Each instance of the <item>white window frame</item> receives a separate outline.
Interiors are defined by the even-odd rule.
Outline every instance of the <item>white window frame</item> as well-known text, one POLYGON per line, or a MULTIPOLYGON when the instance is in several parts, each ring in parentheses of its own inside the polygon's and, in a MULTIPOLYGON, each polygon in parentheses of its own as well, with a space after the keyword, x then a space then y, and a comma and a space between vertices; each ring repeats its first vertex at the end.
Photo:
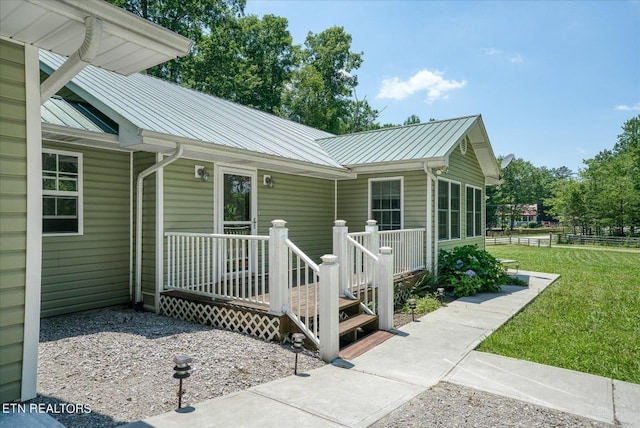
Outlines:
POLYGON ((404 212, 405 214, 404 205, 404 176, 395 176, 393 177, 385 177, 369 178, 368 183, 368 207, 367 212, 370 220, 374 218, 373 214, 372 199, 372 188, 373 182, 394 181, 400 181, 400 229, 404 229, 404 212))
POLYGON ((462 186, 461 182, 440 178, 437 179, 437 192, 438 196, 436 200, 437 225, 438 235, 438 241, 442 242, 447 241, 462 240, 462 200, 463 196, 462 191, 462 186), (447 225, 447 236, 443 237, 440 233, 440 224, 439 215, 441 210, 439 202, 440 194, 439 186, 442 181, 448 184, 447 207, 447 216, 448 220, 447 225), (451 199, 451 185, 457 185, 460 190, 458 213, 458 237, 452 237, 452 225, 451 218, 452 220, 451 199))
MULTIPOLYGON (((83 205, 83 154, 79 152, 74 152, 54 149, 42 148, 42 154, 52 154, 76 157, 78 160, 77 191, 68 191, 48 190, 42 189, 42 204, 45 196, 50 196, 61 197, 68 196, 77 198, 77 202, 78 228, 77 232, 45 232, 43 228, 43 237, 60 236, 80 236, 84 234, 83 213, 84 212, 83 205)), ((44 168, 41 171, 41 176, 43 176, 44 168)), ((41 189, 42 187, 42 177, 41 179, 41 189)), ((44 220, 44 212, 42 218, 44 220)))
POLYGON ((482 219, 482 204, 483 192, 481 188, 470 185, 465 185, 465 217, 466 221, 465 224, 466 237, 469 238, 480 237, 484 235, 484 229, 482 219), (477 191, 479 191, 480 205, 480 211, 475 211, 477 191), (471 208, 469 207, 468 200, 468 195, 471 190, 473 195, 471 208), (473 221, 470 226, 468 219, 468 214, 473 213, 473 221), (480 214, 479 224, 476 224, 476 214, 480 214))

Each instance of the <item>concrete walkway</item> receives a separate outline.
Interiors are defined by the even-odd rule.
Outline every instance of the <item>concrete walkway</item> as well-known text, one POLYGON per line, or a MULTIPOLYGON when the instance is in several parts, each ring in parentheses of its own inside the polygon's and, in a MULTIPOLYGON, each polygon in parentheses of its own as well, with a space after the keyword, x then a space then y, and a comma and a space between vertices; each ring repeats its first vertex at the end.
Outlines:
MULTIPOLYGON (((180 412, 169 412, 127 425, 131 428, 238 427, 367 427, 442 380, 525 401, 600 421, 625 427, 640 427, 640 385, 622 382, 591 375, 474 351, 482 340, 523 308, 559 276, 521 271, 529 280, 529 287, 505 286, 502 292, 460 299, 397 330, 395 336, 351 361, 339 360, 321 368, 254 387, 247 390, 199 403, 180 412)), ((5 414, 0 420, 0 425, 15 427, 16 420, 5 414)))
POLYGON ((351 361, 338 360, 334 363, 298 376, 292 376, 219 398, 196 404, 184 413, 170 412, 127 425, 132 428, 149 427, 166 428, 189 427, 365 427, 378 420, 442 380, 522 400, 596 420, 628 427, 640 427, 640 385, 627 383, 581 373, 473 351, 482 340, 518 312, 557 279, 558 275, 519 272, 529 278, 529 287, 506 286, 501 293, 462 298, 399 329, 396 336, 351 361))

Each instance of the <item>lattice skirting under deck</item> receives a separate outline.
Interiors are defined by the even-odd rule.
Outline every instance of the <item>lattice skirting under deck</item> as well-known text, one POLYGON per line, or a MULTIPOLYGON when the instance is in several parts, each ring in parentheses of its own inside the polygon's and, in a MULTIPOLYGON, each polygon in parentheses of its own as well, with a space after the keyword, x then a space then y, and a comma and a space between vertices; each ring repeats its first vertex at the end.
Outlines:
POLYGON ((160 295, 160 312, 164 315, 184 320, 242 333, 269 341, 274 340, 280 340, 280 319, 276 317, 271 317, 267 315, 238 310, 234 308, 221 306, 214 306, 182 299, 171 296, 160 295))

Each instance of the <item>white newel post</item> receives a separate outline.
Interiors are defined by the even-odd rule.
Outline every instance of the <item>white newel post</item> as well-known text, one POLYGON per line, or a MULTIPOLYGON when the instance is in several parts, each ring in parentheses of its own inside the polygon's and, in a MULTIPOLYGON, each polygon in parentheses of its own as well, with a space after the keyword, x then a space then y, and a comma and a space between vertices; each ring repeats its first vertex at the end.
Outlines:
MULTIPOLYGON (((379 227, 376 220, 371 219, 366 221, 365 231, 369 234, 369 238, 368 245, 365 247, 373 254, 377 254, 378 250, 379 252, 380 244, 379 227)), ((368 272, 375 272, 375 266, 373 261, 368 258, 367 266, 368 272)))
POLYGON ((335 220, 333 231, 333 254, 336 256, 338 265, 340 266, 339 271, 339 277, 334 286, 337 289, 340 296, 344 296, 344 292, 349 286, 350 281, 349 276, 348 251, 346 238, 348 234, 348 228, 346 225, 346 221, 342 220, 335 220))
POLYGON ((339 352, 339 336, 338 289, 334 286, 339 277, 340 265, 336 263, 338 258, 334 255, 325 255, 321 257, 323 263, 319 267, 320 307, 319 320, 320 342, 319 347, 320 357, 326 362, 330 362, 338 358, 339 352))
POLYGON ((389 330, 393 328, 394 302, 393 267, 393 259, 392 248, 388 247, 382 247, 380 249, 377 273, 379 281, 378 284, 378 294, 379 300, 378 304, 379 328, 382 330, 389 330))
POLYGON ((287 302, 287 289, 288 253, 287 246, 285 242, 288 237, 288 230, 285 226, 287 222, 284 220, 277 219, 272 221, 272 226, 269 230, 269 281, 270 309, 269 313, 276 315, 283 315, 283 307, 287 302))

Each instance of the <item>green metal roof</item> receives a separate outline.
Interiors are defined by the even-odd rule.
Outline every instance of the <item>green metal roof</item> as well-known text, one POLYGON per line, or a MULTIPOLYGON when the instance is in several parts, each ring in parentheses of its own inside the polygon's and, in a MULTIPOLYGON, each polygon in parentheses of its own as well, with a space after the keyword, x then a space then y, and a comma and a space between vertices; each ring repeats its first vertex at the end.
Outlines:
POLYGON ((380 129, 371 131, 325 138, 318 140, 321 146, 342 165, 350 166, 414 160, 423 160, 445 158, 460 141, 481 118, 479 115, 424 123, 407 126, 380 129))

